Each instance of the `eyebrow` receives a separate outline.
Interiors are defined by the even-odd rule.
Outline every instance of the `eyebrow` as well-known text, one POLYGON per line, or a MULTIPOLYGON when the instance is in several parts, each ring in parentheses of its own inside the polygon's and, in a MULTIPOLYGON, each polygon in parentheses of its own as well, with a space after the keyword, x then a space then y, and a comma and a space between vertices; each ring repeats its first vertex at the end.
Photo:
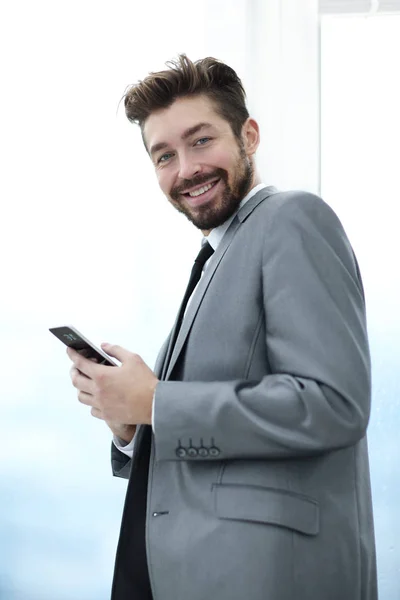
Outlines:
MULTIPOLYGON (((200 131, 201 129, 210 128, 212 127, 212 124, 206 122, 202 122, 189 128, 184 131, 181 137, 182 140, 185 140, 200 131)), ((150 155, 154 155, 157 152, 169 146, 166 142, 160 142, 150 147, 150 155)))

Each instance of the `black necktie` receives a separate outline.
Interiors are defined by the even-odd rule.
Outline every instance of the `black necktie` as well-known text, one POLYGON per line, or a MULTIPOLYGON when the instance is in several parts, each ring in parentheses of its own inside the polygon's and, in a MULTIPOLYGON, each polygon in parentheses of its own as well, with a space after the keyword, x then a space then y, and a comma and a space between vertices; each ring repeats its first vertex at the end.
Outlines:
POLYGON ((188 301, 201 277, 202 271, 205 264, 214 252, 214 250, 208 242, 205 242, 202 247, 194 262, 189 280, 178 315, 175 331, 176 336, 179 332, 183 319, 188 301))
POLYGON ((188 284, 180 307, 175 326, 172 333, 164 366, 164 373, 165 373, 171 357, 179 331, 181 327, 188 301, 201 277, 202 271, 205 264, 214 252, 214 250, 208 242, 205 242, 202 247, 194 262, 188 284))

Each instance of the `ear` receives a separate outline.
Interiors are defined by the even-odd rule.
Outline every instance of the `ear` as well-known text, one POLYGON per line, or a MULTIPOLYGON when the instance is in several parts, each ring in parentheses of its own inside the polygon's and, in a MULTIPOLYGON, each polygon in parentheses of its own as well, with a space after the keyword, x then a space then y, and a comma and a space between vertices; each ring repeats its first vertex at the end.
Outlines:
POLYGON ((257 122, 252 118, 248 118, 243 125, 242 130, 242 137, 245 149, 247 155, 250 156, 254 155, 259 145, 260 141, 260 137, 259 126, 257 122))

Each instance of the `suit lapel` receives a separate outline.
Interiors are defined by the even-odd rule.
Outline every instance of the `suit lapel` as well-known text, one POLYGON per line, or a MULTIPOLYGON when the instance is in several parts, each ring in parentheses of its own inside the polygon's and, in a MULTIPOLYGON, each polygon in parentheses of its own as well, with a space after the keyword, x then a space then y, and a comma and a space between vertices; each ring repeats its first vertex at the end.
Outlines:
MULTIPOLYGON (((221 241, 216 251, 212 256, 209 262, 206 270, 194 292, 188 307, 180 330, 168 364, 164 364, 163 373, 165 380, 169 378, 179 356, 196 315, 199 308, 210 283, 225 253, 229 247, 238 229, 251 213, 257 205, 271 195, 277 192, 276 188, 271 186, 261 190, 244 205, 233 220, 221 241)), ((173 329, 175 329, 176 323, 173 329)))
POLYGON ((278 192, 279 190, 273 186, 269 186, 262 189, 249 200, 239 211, 237 215, 240 223, 243 223, 247 218, 259 204, 270 196, 278 192))

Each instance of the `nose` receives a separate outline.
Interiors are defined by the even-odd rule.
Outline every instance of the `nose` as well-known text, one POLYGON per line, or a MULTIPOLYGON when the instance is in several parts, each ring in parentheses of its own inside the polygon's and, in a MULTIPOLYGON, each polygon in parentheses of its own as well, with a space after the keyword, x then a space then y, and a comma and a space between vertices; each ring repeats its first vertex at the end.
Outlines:
POLYGON ((179 178, 189 180, 193 178, 193 177, 201 172, 201 167, 197 160, 193 160, 193 157, 187 155, 183 156, 181 155, 179 158, 179 178))

